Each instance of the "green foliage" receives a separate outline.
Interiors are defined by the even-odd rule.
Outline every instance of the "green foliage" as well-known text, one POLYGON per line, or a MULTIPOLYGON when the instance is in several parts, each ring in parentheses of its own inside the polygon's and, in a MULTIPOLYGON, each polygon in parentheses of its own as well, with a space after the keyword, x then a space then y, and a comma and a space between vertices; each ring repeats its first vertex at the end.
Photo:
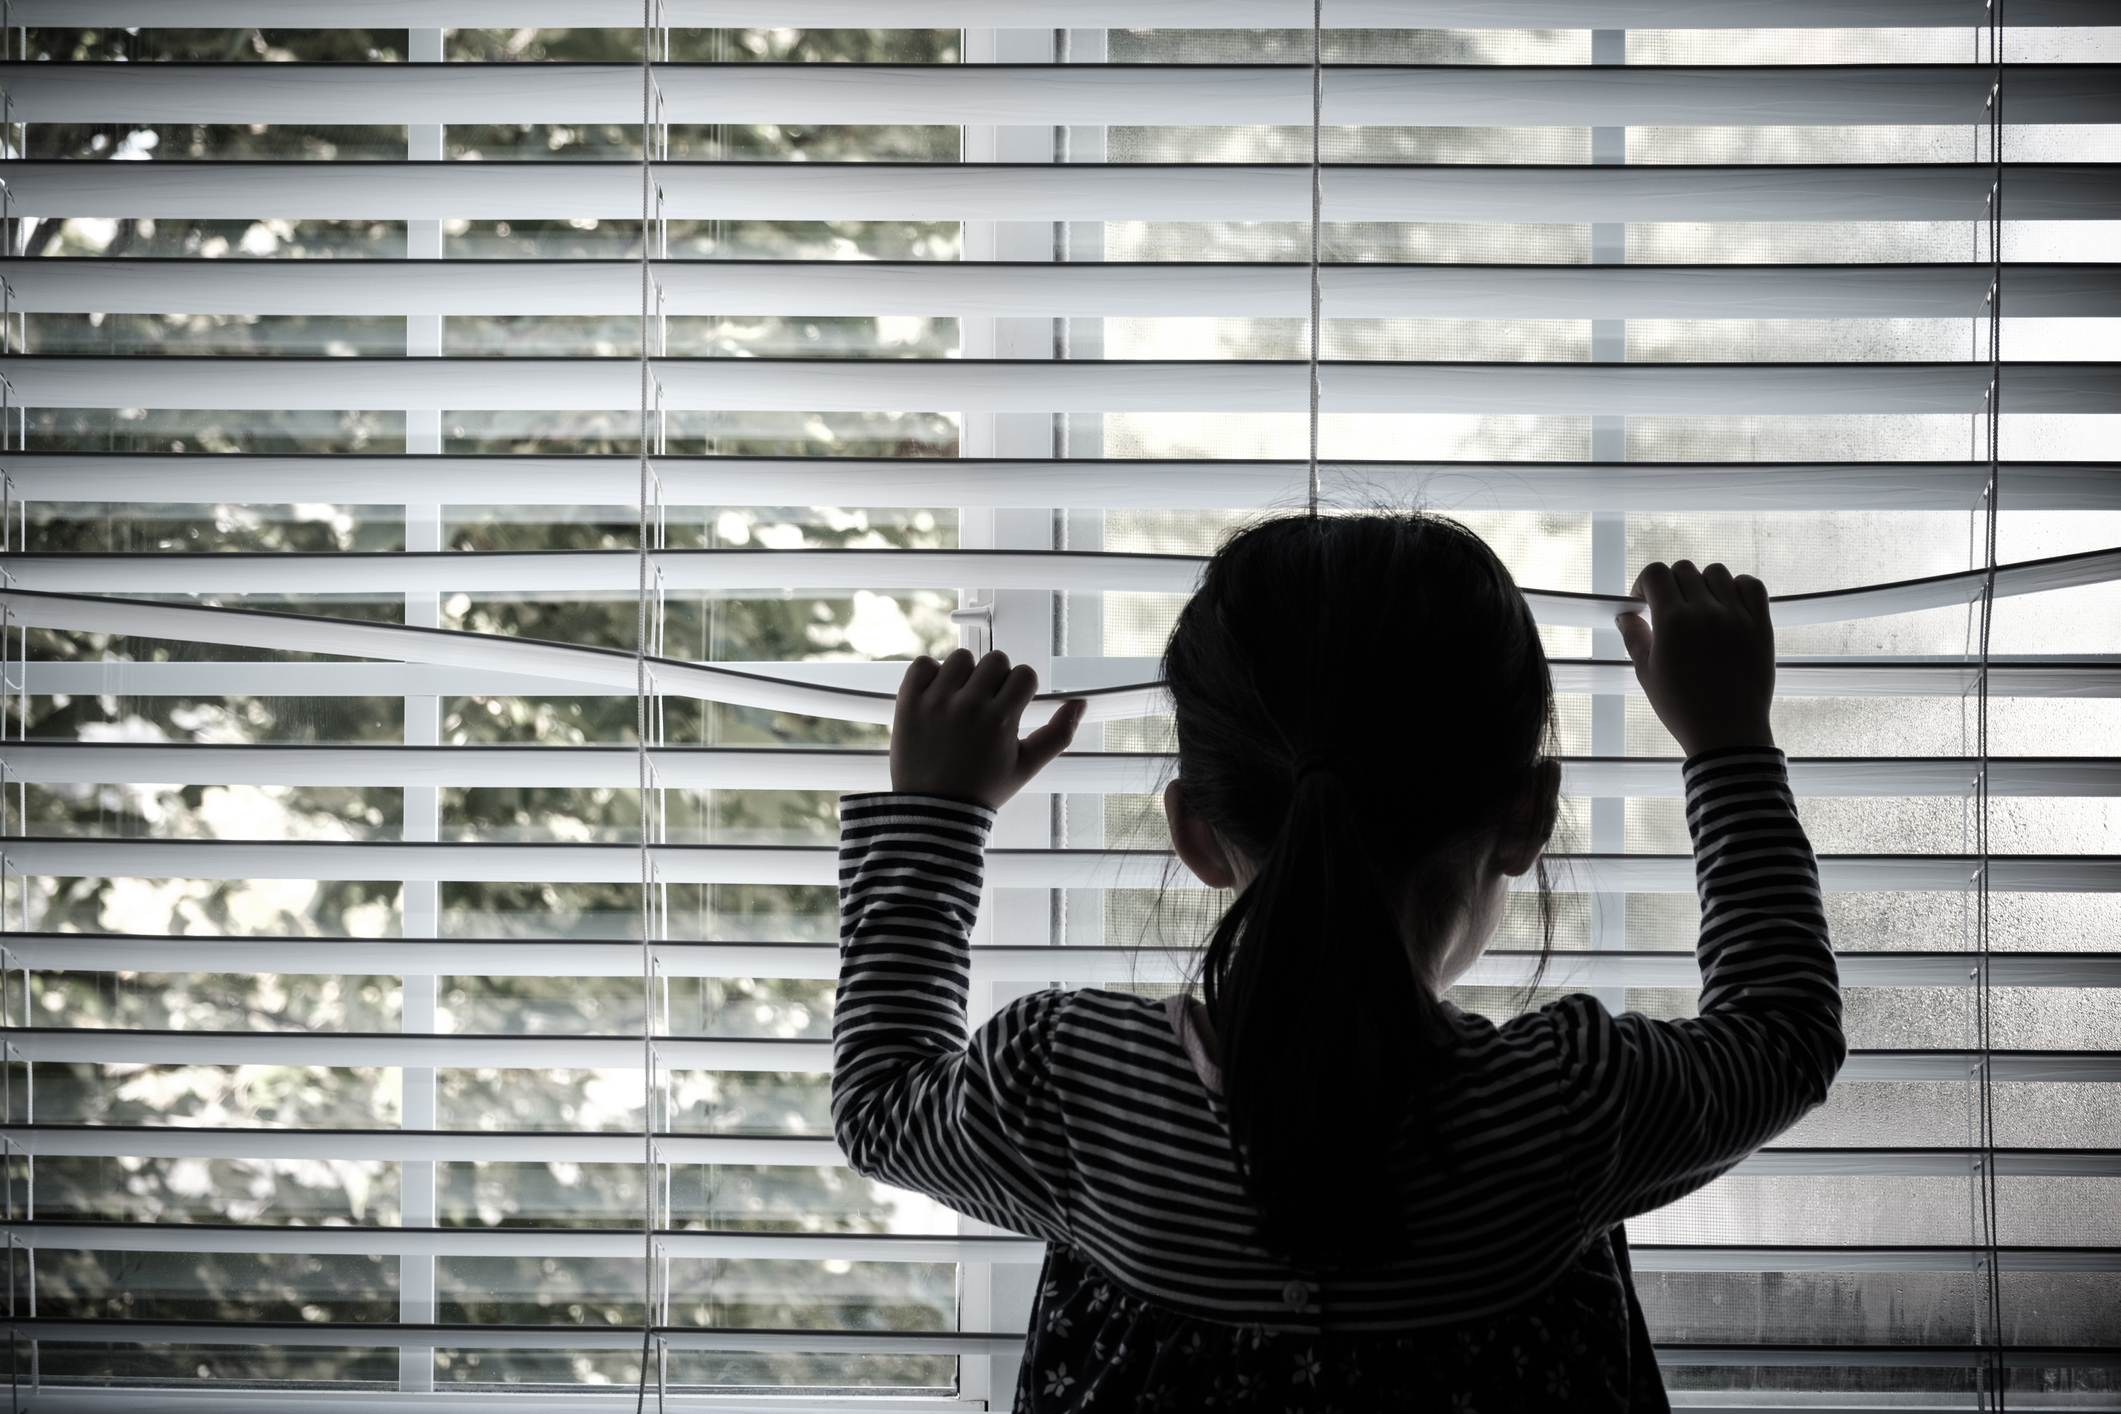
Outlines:
POLYGON ((114 312, 107 314, 34 314, 27 317, 27 346, 29 353, 47 355, 268 355, 314 357, 399 356, 405 351, 404 320, 398 316, 141 315, 114 312))
MULTIPOLYGON (((726 29, 673 27, 668 30, 668 52, 656 58, 680 63, 781 62, 958 63, 959 30, 726 29)), ((445 30, 445 59, 454 62, 579 62, 638 63, 641 56, 640 29, 520 28, 445 30)))
MULTIPOLYGON (((676 161, 791 161, 955 162, 959 160, 961 128, 953 126, 875 126, 750 124, 668 124, 666 158, 676 161)), ((571 160, 639 162, 642 154, 640 124, 523 124, 451 126, 444 156, 451 160, 571 160)))
MULTIPOLYGON (((394 1223, 400 1210, 396 1164, 133 1160, 45 1162, 37 1174, 37 1201, 46 1215, 120 1221, 394 1223)), ((56 1310, 115 1315, 215 1313, 224 1318, 391 1319, 396 1260, 162 1256, 149 1263, 85 1252, 53 1256, 38 1278, 56 1310)), ((51 1122, 372 1126, 394 1122, 398 1073, 261 1067, 38 1066, 37 1117, 51 1122)), ((397 979, 311 974, 216 976, 50 973, 33 975, 33 1005, 44 1024, 200 1029, 390 1030, 396 1025, 397 979)), ((83 931, 258 933, 310 938, 396 931, 395 884, 52 880, 35 903, 44 926, 83 931)), ((114 783, 31 791, 31 828, 43 834, 213 835, 262 829, 291 837, 390 838, 400 829, 400 792, 391 787, 269 788, 114 783)), ((913 1264, 683 1263, 677 1319, 701 1322, 937 1329, 954 1319, 950 1269, 913 1264)), ((396 508, 45 505, 32 513, 32 546, 83 551, 389 550, 404 543, 396 508)), ((862 655, 858 647, 938 648, 949 638, 946 594, 696 599, 669 603, 666 652, 747 660, 862 655)), ((397 740, 403 717, 396 699, 35 698, 33 735, 212 741, 397 740)), ((904 1231, 906 1199, 837 1169, 697 1167, 671 1175, 680 1226, 904 1231)), ((507 1258, 441 1263, 442 1320, 637 1321, 639 1264, 507 1258)), ((638 1170, 629 1166, 441 1164, 442 1223, 631 1226, 639 1220, 638 1170)), ((607 1130, 640 1124, 638 1080, 625 1073, 442 1070, 436 1083, 444 1127, 607 1130)), ((441 984, 442 1025, 455 1031, 624 1034, 641 1023, 639 984, 616 979, 448 977, 441 984)), ((640 913, 634 889, 604 885, 464 883, 443 889, 444 931, 476 936, 634 935, 640 913)), ((634 793, 519 786, 444 791, 445 838, 635 838, 639 814, 634 793)), ((671 544, 950 545, 948 516, 898 511, 713 508, 670 524, 671 544)), ((822 1076, 689 1073, 671 1077, 667 1123, 684 1132, 829 1134, 822 1076)), ((666 1012, 679 1034, 821 1037, 830 1025, 831 984, 765 977, 673 981, 666 1012)), ((143 1378, 388 1378, 388 1353, 82 1350, 48 1353, 48 1373, 143 1378)), ((627 742, 634 734, 632 699, 464 697, 440 704, 444 739, 461 744, 627 742)), ((695 886, 674 890, 669 913, 677 937, 829 937, 834 903, 830 888, 695 886)), ((673 839, 830 842, 836 834, 836 802, 816 792, 673 793, 666 812, 673 839)), ((682 1379, 727 1386, 947 1385, 948 1359, 781 1356, 681 1361, 682 1379)), ((446 622, 471 630, 631 648, 633 603, 458 598, 444 604, 446 622)), ((705 742, 879 744, 876 728, 675 700, 663 718, 667 739, 705 742)), ((447 531, 453 549, 632 549, 632 518, 531 521, 473 510, 447 531)), ((440 1351, 437 1375, 451 1383, 632 1379, 629 1357, 594 1352, 440 1351)), ((39 632, 31 642, 37 658, 288 657, 159 641, 39 632)), ((400 605, 332 603, 308 607, 395 621, 400 605)))
MULTIPOLYGON (((142 1221, 391 1223, 398 1219, 397 1165, 117 1160, 42 1164, 37 1199, 46 1215, 142 1221)), ((375 1125, 395 1122, 398 1073, 257 1067, 38 1066, 37 1117, 50 1122, 375 1125)), ((57 1310, 138 1315, 184 1312, 297 1319, 391 1319, 395 1262, 197 1255, 142 1266, 99 1254, 66 1254, 39 1272, 57 1310)), ((204 976, 44 973, 32 977, 40 1023, 192 1029, 390 1030, 396 1025, 397 980, 316 974, 204 976)), ((44 926, 83 931, 258 933, 303 936, 395 931, 395 885, 60 879, 38 901, 44 926)), ((116 784, 31 792, 37 833, 211 835, 237 826, 302 836, 393 837, 399 826, 399 791, 386 787, 245 788, 116 784)), ((904 1264, 690 1263, 679 1291, 684 1321, 943 1328, 952 1320, 950 1269, 904 1264)), ((402 544, 402 525, 370 508, 45 506, 32 515, 32 545, 83 550, 386 549, 402 544)), ((36 698, 33 735, 184 740, 396 740, 402 719, 395 699, 36 698)), ((840 1169, 696 1169, 672 1175, 677 1221, 686 1226, 894 1231, 905 1201, 840 1169)), ((638 1170, 628 1166, 442 1164, 439 1184, 444 1224, 631 1225, 639 1221, 638 1170)), ((507 1259, 443 1262, 441 1319, 638 1320, 639 1265, 507 1259)), ((612 1130, 640 1124, 638 1079, 625 1073, 444 1070, 436 1080, 443 1127, 612 1130)), ((455 1031, 625 1033, 641 1023, 639 984, 617 979, 449 977, 441 980, 442 1025, 455 1031)), ((667 652, 760 659, 847 655, 855 601, 810 596, 672 604, 667 652)), ((633 889, 575 884, 497 885, 463 881, 443 890, 445 931, 477 935, 632 934, 639 915, 633 889)), ((639 809, 632 792, 496 787, 443 793, 445 838, 634 838, 639 809)), ((669 1124, 695 1133, 830 1133, 822 1076, 694 1073, 672 1077, 669 1124)), ((829 982, 732 978, 673 982, 667 1013, 680 1034, 821 1036, 830 1024, 829 982)), ((951 544, 953 528, 930 513, 716 509, 671 529, 673 543, 951 544)), ((444 739, 466 744, 632 740, 631 698, 471 698, 442 703, 444 739)), ((376 1378, 387 1357, 319 1352, 82 1352, 47 1356, 47 1372, 173 1378, 376 1378)), ((671 901, 678 936, 830 936, 830 888, 691 886, 671 901)), ((679 838, 831 842, 836 802, 815 792, 679 793, 668 811, 679 838)), ((948 1360, 777 1356, 687 1364, 687 1380, 739 1385, 948 1384, 948 1360)), ((635 607, 629 602, 470 601, 445 605, 449 622, 471 630, 631 647, 635 607)), ((875 744, 875 728, 673 701, 665 725, 672 740, 875 744)), ((437 1373, 449 1382, 632 1379, 631 1360, 606 1354, 443 1351, 437 1373)), ((631 548, 631 521, 540 523, 481 516, 450 528, 454 548, 631 548)), ((41 633, 31 647, 37 658, 172 658, 200 653, 189 644, 41 633)), ((940 646, 945 600, 893 599, 919 646, 940 646)), ((395 620, 397 605, 327 606, 395 620)))
MULTIPOLYGON (((391 1322, 397 1317, 397 1262, 380 1256, 83 1252, 39 1247, 37 1274, 40 1314, 84 1318, 208 1320, 391 1322)), ((396 1350, 150 1346, 138 1347, 43 1343, 39 1361, 44 1378, 180 1380, 373 1380, 395 1378, 396 1350)))
POLYGON ((169 161, 395 161, 405 159, 407 136, 405 125, 332 125, 80 123, 28 123, 27 153, 31 158, 89 160, 123 158, 169 161))
MULTIPOLYGON (((403 1007, 399 979, 331 973, 329 938, 398 934, 403 904, 396 882, 80 879, 37 880, 28 905, 37 926, 63 931, 284 936, 291 971, 268 975, 34 972, 27 1005, 41 1025, 195 1030, 392 1032, 403 1007)), ((388 1226, 404 1220, 398 1163, 117 1158, 37 1161, 39 1216, 98 1221, 388 1226)), ((396 1318, 397 1258, 40 1253, 40 1309, 55 1314, 359 1321, 396 1318)), ((38 1064, 34 1118, 65 1123, 368 1128, 398 1123, 403 1073, 394 1069, 38 1064)), ((115 782, 28 790, 12 826, 47 835, 394 840, 403 833, 403 792, 393 785, 259 787, 115 782)), ((953 643, 951 588, 922 591, 677 597, 665 601, 659 647, 674 657, 738 661, 909 656, 953 643)), ((672 1319, 683 1323, 933 1330, 955 1323, 955 1270, 945 1263, 674 1262, 672 1319)), ((401 507, 37 504, 28 522, 30 548, 58 552, 396 551, 405 544, 401 507)), ((60 739, 216 742, 396 742, 404 737, 399 699, 74 695, 31 698, 27 734, 60 739)), ((706 1230, 948 1232, 952 1219, 932 1204, 835 1168, 689 1165, 667 1171, 671 1223, 706 1230)), ((402 413, 42 409, 30 416, 30 444, 43 449, 310 453, 402 450, 402 413)), ((30 348, 41 353, 362 357, 403 353, 402 317, 52 315, 29 321, 30 348)), ((402 257, 403 223, 163 220, 45 221, 28 233, 33 254, 278 259, 402 257)), ((461 1257, 438 1261, 439 1319, 627 1326, 641 1319, 640 1261, 461 1257)), ((437 1164, 438 1221, 446 1226, 636 1227, 642 1214, 636 1164, 437 1164)), ((39 124, 29 130, 34 154, 69 159, 341 160, 403 157, 404 128, 39 124)), ((623 1132, 644 1120, 639 1072, 454 1069, 436 1074, 437 1122, 445 1128, 623 1132)), ((438 1026, 457 1033, 637 1035, 645 1008, 635 979, 442 976, 438 1026)), ((664 534, 672 547, 948 548, 957 539, 953 513, 859 508, 713 507, 673 511, 664 534)), ((671 451, 952 456, 956 423, 937 414, 793 414, 673 416, 671 451)), ((36 30, 29 46, 54 62, 397 61, 404 33, 36 30)), ((955 353, 954 320, 673 318, 666 334, 676 355, 931 358, 955 353)), ((565 880, 449 883, 439 891, 445 936, 638 937, 639 889, 565 880)), ((395 1351, 44 1347, 52 1378, 396 1380, 395 1351)), ((804 1074, 677 1072, 657 1097, 657 1125, 687 1133, 829 1135, 826 1077, 804 1074)), ((441 791, 442 839, 638 839, 637 793, 507 785, 441 791)), ((679 257, 955 258, 956 226, 933 223, 671 223, 670 252, 679 257)), ((830 1033, 833 985, 827 980, 674 978, 656 1001, 674 1034, 822 1039, 830 1033)), ((456 745, 629 744, 637 732, 632 698, 461 696, 437 704, 442 740, 456 745)), ((832 844, 837 801, 819 792, 669 792, 658 806, 666 837, 676 842, 832 844)), ((787 160, 955 160, 956 130, 733 127, 674 132, 674 155, 787 160)), ((665 904, 672 936, 703 939, 829 939, 837 906, 830 887, 673 887, 665 904)), ((676 31, 677 60, 955 62, 956 32, 676 31)), ((683 1356, 673 1377, 721 1387, 950 1386, 956 1371, 946 1357, 683 1356)), ((454 551, 635 549, 633 508, 450 507, 444 542, 454 551)), ((461 630, 633 650, 633 600, 448 595, 442 622, 461 630)), ((449 451, 633 452, 640 429, 635 412, 446 413, 449 451)), ((454 356, 637 356, 639 320, 450 317, 445 348, 454 356)), ((658 738, 672 743, 881 746, 881 728, 673 699, 658 714, 658 738)), ((639 222, 447 222, 451 257, 639 258, 639 222)), ((438 1351, 437 1380, 451 1385, 631 1382, 635 1356, 567 1350, 559 1335, 550 1351, 438 1351)), ((638 160, 639 128, 509 128, 452 129, 450 152, 484 158, 638 160)), ((638 61, 635 31, 455 31, 451 61, 638 61)), ((30 656, 65 661, 312 658, 138 638, 36 631, 30 656)), ((401 622, 401 600, 231 598, 215 602, 401 622)), ((20 1066, 8 1079, 16 1116, 29 1116, 20 1066)), ((30 1171, 18 1163, 9 1180, 25 1200, 30 1171)))
POLYGON ((38 451, 185 452, 280 454, 335 452, 389 454, 405 450, 403 412, 359 410, 325 411, 62 408, 32 408, 27 414, 29 447, 38 451))
MULTIPOLYGON (((846 220, 798 222, 672 219, 657 227, 655 254, 671 258, 932 260, 958 258, 960 232, 957 223, 846 220)), ((541 259, 639 259, 640 220, 586 217, 567 220, 448 220, 443 223, 446 256, 450 258, 541 259)))
MULTIPOLYGON (((24 239, 31 255, 60 257, 157 258, 398 259, 406 254, 404 222, 265 219, 252 221, 163 218, 83 218, 53 222, 24 221, 24 239)), ((224 320, 248 317, 216 316, 224 320)))
MULTIPOLYGON (((107 28, 33 27, 24 32, 27 52, 40 62, 402 62, 409 51, 405 30, 107 28)), ((668 60, 675 62, 789 62, 958 63, 958 30, 718 29, 675 26, 668 31, 668 60)), ((638 63, 642 54, 639 28, 445 29, 443 58, 448 62, 573 62, 638 63)))
MULTIPOLYGON (((946 1330, 955 1324, 955 1269, 950 1264, 814 1262, 679 1259, 670 1262, 673 1325, 876 1330, 946 1330)), ((566 1326, 638 1326, 642 1316, 642 1264, 639 1260, 554 1258, 535 1261, 451 1258, 438 1263, 438 1316, 445 1321, 566 1326)), ((680 1364, 682 1382, 726 1386, 947 1385, 955 1373, 948 1358, 763 1355, 694 1357, 680 1364)), ((564 1330, 555 1332, 552 1352, 441 1352, 438 1365, 453 1383, 495 1378, 496 1367, 523 1382, 558 1382, 598 1377, 622 1384, 634 1380, 635 1359, 620 1352, 567 1351, 564 1330)))
MULTIPOLYGON (((43 1156, 37 1160, 38 1212, 46 1220, 136 1223, 240 1223, 349 1226, 392 1222, 400 1214, 396 1165, 374 1161, 266 1160, 71 1157, 43 1156)), ((26 1196, 26 1174, 19 1164, 12 1180, 18 1199, 26 1196)))

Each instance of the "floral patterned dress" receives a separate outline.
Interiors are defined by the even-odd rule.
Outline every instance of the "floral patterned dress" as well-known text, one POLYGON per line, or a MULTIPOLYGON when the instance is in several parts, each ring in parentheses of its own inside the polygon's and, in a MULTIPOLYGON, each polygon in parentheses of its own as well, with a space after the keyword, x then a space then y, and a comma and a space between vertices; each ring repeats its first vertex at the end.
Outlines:
POLYGON ((1129 1296, 1080 1254, 1058 1244, 1049 1249, 1016 1396, 1016 1414, 1225 1410, 1283 1414, 1361 1414, 1365 1411, 1453 1414, 1511 1414, 1515 1411, 1669 1411, 1629 1274, 1624 1235, 1600 1239, 1547 1291, 1511 1311, 1457 1325, 1383 1334, 1288 1334, 1185 1317, 1129 1296))

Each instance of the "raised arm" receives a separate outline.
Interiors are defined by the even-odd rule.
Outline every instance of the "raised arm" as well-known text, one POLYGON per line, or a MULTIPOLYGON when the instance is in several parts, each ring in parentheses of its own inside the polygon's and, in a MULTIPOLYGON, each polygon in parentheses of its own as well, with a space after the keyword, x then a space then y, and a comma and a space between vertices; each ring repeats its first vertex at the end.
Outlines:
POLYGON ((1702 928, 1697 951, 1704 979, 1697 1018, 1665 1023, 1634 1014, 1614 1018, 1586 998, 1550 1010, 1563 1052, 1581 1197, 1589 1229, 1661 1206, 1712 1180, 1822 1101, 1846 1054, 1837 974, 1827 932, 1815 858, 1800 823, 1767 719, 1774 678, 1773 637, 1766 592, 1760 581, 1682 562, 1646 568, 1636 587, 1654 615, 1654 627, 1633 614, 1621 616, 1622 634, 1652 706, 1686 752, 1687 819, 1695 850, 1702 928))
POLYGON ((1076 704, 1021 742, 1016 727, 1036 687, 1036 676, 996 653, 977 664, 962 650, 943 662, 916 659, 901 688, 892 739, 893 792, 844 797, 841 852, 842 964, 834 1023, 833 1111, 836 1136, 852 1167, 864 1175, 923 1192, 983 1220, 1045 1235, 1054 1234, 1062 1206, 1048 1158, 1059 1138, 1044 1061, 1060 993, 1043 993, 1012 1005, 968 1039, 969 941, 982 886, 985 847, 996 809, 1069 742, 1082 709, 1076 704))

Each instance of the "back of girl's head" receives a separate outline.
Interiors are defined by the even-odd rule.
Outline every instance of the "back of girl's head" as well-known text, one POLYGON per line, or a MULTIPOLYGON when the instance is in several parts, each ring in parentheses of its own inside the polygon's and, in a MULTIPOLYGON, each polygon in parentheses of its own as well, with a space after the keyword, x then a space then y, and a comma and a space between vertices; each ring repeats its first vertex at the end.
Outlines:
POLYGON ((1206 999, 1223 1047, 1225 1097, 1250 1194, 1263 1213, 1268 1242, 1300 1261, 1353 1266, 1389 1253, 1396 1224, 1390 1169, 1419 1144, 1423 1092, 1448 1074, 1455 1023, 1409 956, 1432 960, 1468 906, 1485 851, 1520 813, 1551 734, 1552 690, 1535 622, 1508 572, 1485 542, 1452 520, 1417 513, 1276 519, 1237 534, 1210 562, 1200 590, 1180 614, 1164 663, 1175 705, 1181 790, 1188 806, 1258 869, 1216 929, 1203 968, 1206 999))

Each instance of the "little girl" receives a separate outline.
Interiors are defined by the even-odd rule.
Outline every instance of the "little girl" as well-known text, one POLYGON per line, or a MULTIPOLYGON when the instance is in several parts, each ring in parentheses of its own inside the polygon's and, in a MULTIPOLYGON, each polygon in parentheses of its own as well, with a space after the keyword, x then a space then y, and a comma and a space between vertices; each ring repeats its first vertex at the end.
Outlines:
POLYGON ((1699 1017, 1661 1022, 1576 994, 1498 1026, 1444 1000, 1495 932, 1510 881, 1538 866, 1559 806, 1552 685, 1532 614, 1500 560, 1464 527, 1431 515, 1276 519, 1235 536, 1215 557, 1173 632, 1164 663, 1177 718, 1178 774, 1164 795, 1176 853, 1208 887, 1236 890, 1202 960, 1202 1001, 1054 989, 1016 1000, 967 1038, 968 952, 994 813, 1073 738, 1079 703, 1019 741, 1036 675, 996 654, 915 660, 900 689, 891 743, 892 792, 845 798, 841 871, 843 959, 834 1029, 836 1135, 854 1169, 1049 1243, 1016 1396, 1018 1410, 1660 1410, 1668 1407, 1629 1272, 1622 1222, 1699 1189, 1821 1102, 1846 1053, 1816 867, 1768 727, 1775 664, 1766 590, 1720 566, 1650 565, 1636 586, 1655 620, 1618 619, 1647 699, 1680 744, 1702 910, 1699 1017))

